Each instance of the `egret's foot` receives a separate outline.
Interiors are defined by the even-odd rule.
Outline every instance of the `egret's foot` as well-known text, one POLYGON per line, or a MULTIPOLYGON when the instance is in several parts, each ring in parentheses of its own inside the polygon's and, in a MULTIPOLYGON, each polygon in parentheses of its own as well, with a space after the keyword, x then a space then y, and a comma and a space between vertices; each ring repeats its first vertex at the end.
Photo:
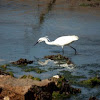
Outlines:
POLYGON ((77 51, 76 53, 75 51, 75 55, 78 55, 77 51))
POLYGON ((82 55, 80 53, 76 52, 75 51, 75 55, 82 55))

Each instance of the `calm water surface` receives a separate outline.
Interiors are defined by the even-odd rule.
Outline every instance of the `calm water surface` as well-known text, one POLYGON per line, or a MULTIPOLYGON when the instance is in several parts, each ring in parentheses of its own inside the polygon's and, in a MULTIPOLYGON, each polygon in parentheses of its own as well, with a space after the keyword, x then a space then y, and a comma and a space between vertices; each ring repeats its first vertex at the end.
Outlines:
MULTIPOLYGON (((48 78, 54 75, 59 73, 59 71, 63 70, 67 70, 72 72, 73 75, 83 75, 87 77, 91 77, 96 75, 100 75, 100 11, 97 9, 92 9, 68 7, 67 8, 66 3, 56 4, 56 1, 51 5, 45 2, 46 1, 28 0, 23 1, 19 0, 0 0, 0 64, 10 63, 11 61, 15 61, 21 58, 25 58, 30 60, 34 60, 34 64, 32 65, 41 65, 40 69, 44 69, 46 70, 49 68, 56 66, 54 61, 49 60, 45 61, 44 56, 61 53, 61 47, 49 46, 44 43, 39 44, 35 46, 33 46, 34 44, 38 39, 39 38, 43 36, 48 36, 51 41, 62 35, 78 35, 80 39, 76 42, 75 42, 71 45, 76 48, 79 54, 80 55, 74 55, 74 51, 71 48, 67 47, 64 48, 65 51, 64 56, 65 56, 69 57, 76 67, 74 69, 74 66, 70 67, 67 65, 61 65, 62 68, 60 68, 40 74, 38 74, 34 72, 25 72, 18 68, 12 66, 12 71, 15 72, 15 77, 19 77, 25 74, 30 74, 36 77, 40 77, 42 79, 48 78), (95 71, 95 74, 91 74, 88 72, 92 71, 90 70, 95 71), (40 64, 39 61, 45 62, 45 64, 43 65, 40 64)), ((89 89, 85 89, 87 88, 79 87, 83 89, 82 93, 77 97, 73 97, 72 100, 79 100, 85 96, 84 100, 89 98, 89 96, 95 96, 100 97, 98 93, 100 90, 99 88, 89 89)))

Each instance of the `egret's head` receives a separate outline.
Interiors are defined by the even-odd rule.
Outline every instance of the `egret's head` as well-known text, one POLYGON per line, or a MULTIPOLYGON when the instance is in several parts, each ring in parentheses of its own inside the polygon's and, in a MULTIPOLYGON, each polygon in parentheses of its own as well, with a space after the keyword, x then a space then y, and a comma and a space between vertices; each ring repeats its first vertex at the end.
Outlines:
POLYGON ((46 40, 50 41, 47 37, 49 36, 44 36, 46 37, 42 37, 38 39, 38 40, 34 45, 34 46, 39 43, 44 41, 48 41, 46 40))

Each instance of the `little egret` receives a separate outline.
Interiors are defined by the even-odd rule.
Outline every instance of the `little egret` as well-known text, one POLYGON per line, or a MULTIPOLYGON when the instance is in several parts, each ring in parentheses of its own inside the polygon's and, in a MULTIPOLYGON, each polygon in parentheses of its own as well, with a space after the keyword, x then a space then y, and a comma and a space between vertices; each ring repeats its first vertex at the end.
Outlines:
POLYGON ((74 35, 70 36, 63 36, 59 37, 53 41, 50 41, 48 38, 48 36, 43 37, 39 38, 37 42, 36 43, 36 44, 33 45, 35 45, 38 43, 43 42, 43 40, 46 44, 51 45, 61 46, 62 48, 63 54, 64 52, 63 46, 64 48, 64 46, 68 46, 72 48, 75 52, 75 55, 77 53, 76 49, 74 47, 70 46, 71 43, 79 39, 79 37, 74 35))

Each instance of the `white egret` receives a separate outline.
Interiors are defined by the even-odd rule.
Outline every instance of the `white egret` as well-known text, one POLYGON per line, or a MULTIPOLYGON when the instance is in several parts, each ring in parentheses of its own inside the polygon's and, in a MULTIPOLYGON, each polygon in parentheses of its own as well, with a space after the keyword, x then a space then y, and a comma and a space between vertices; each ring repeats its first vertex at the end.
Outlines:
POLYGON ((69 45, 80 38, 79 37, 74 35, 71 36, 63 36, 59 37, 53 41, 50 41, 48 38, 48 36, 43 37, 39 38, 35 45, 38 43, 43 42, 43 40, 46 44, 50 45, 61 46, 62 48, 63 54, 64 52, 63 46, 64 48, 64 46, 68 46, 72 48, 73 49, 74 49, 76 55, 77 53, 77 52, 75 48, 69 45))

